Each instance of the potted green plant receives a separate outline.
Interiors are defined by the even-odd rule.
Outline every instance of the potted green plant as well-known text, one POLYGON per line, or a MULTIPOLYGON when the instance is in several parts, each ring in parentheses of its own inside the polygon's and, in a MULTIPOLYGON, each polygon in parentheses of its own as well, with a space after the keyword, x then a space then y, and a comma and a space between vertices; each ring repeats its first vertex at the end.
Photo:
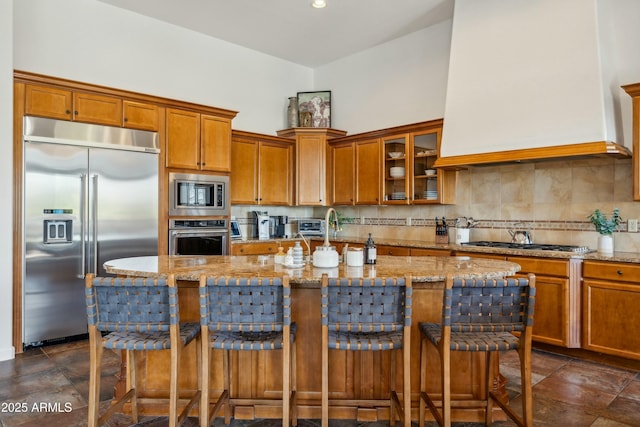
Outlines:
POLYGON ((342 231, 342 228, 343 224, 353 223, 354 222, 354 218, 352 217, 348 217, 344 216, 341 212, 337 211, 336 210, 336 215, 338 228, 336 229, 335 223, 332 220, 329 225, 331 229, 332 229, 334 234, 334 238, 336 237, 338 232, 342 231))
POLYGON ((610 219, 597 208, 588 218, 594 225, 597 231, 600 235, 598 241, 598 252, 605 254, 613 254, 613 233, 622 220, 618 208, 614 208, 610 219))

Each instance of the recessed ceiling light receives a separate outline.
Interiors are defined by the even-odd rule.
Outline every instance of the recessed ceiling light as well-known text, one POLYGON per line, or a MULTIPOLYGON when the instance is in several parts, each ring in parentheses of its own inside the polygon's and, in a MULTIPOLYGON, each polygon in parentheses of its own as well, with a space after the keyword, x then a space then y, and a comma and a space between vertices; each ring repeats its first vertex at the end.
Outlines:
POLYGON ((326 7, 327 4, 326 3, 324 0, 315 0, 310 4, 315 8, 322 8, 326 7))

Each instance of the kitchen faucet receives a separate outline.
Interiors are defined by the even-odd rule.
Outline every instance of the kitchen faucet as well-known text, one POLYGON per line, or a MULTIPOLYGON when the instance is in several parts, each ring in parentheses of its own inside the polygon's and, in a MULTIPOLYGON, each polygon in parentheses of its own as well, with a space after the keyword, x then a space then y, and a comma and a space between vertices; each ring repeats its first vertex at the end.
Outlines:
POLYGON ((326 213, 325 220, 325 238, 323 246, 327 246, 326 247, 330 246, 329 237, 329 224, 330 218, 332 211, 334 214, 334 219, 335 217, 334 224, 335 228, 337 231, 339 226, 338 221, 338 215, 334 208, 328 208, 326 213))
POLYGON ((327 268, 333 268, 338 267, 339 261, 339 257, 337 252, 334 247, 331 246, 329 240, 329 223, 332 211, 334 213, 335 219, 335 226, 338 227, 338 215, 334 208, 328 208, 325 218, 325 236, 324 245, 316 247, 313 256, 313 263, 314 267, 327 268))

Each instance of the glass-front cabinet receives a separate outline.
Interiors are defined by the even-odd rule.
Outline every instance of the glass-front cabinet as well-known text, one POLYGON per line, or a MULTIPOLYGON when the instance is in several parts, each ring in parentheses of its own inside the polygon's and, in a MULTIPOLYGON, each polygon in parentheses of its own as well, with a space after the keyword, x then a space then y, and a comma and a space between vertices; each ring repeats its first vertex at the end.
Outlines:
POLYGON ((384 177, 383 204, 408 204, 410 201, 410 190, 408 177, 410 172, 410 165, 408 161, 410 157, 408 141, 408 133, 401 135, 396 135, 383 138, 384 168, 384 177))
POLYGON ((383 198, 383 204, 446 204, 454 202, 456 171, 434 169, 434 164, 439 154, 441 134, 441 126, 432 126, 422 130, 389 136, 382 139, 383 151, 384 190, 383 198))

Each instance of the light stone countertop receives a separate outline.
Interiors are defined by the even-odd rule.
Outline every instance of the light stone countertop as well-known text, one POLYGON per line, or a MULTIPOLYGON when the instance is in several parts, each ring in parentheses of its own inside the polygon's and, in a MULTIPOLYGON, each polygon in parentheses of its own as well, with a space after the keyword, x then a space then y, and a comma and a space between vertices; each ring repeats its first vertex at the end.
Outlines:
POLYGON ((271 277, 286 274, 290 275, 290 283, 304 285, 319 285, 322 275, 326 273, 331 277, 400 277, 406 274, 411 274, 413 282, 443 282, 449 271, 462 278, 487 277, 502 277, 512 275, 520 270, 520 266, 514 262, 466 257, 413 257, 379 256, 375 265, 366 265, 362 267, 351 267, 341 264, 336 268, 315 268, 309 262, 303 268, 289 268, 274 264, 274 255, 256 255, 254 256, 155 256, 124 258, 107 261, 104 265, 107 272, 118 275, 140 277, 152 277, 163 276, 171 273, 175 274, 177 280, 198 281, 201 274, 224 276, 248 276, 271 277))
MULTIPOLYGON (((587 253, 577 253, 542 250, 499 248, 484 247, 465 245, 461 245, 453 243, 447 244, 437 244, 433 242, 427 242, 416 240, 392 239, 382 239, 375 239, 376 245, 400 246, 427 249, 446 250, 454 252, 464 251, 465 252, 476 252, 479 254, 501 254, 515 256, 520 256, 565 259, 575 259, 592 260, 613 262, 634 263, 640 264, 640 253, 636 252, 616 252, 612 255, 606 255, 600 254, 595 251, 587 253)), ((355 244, 364 245, 364 240, 355 237, 343 236, 330 239, 330 242, 355 244)), ((235 241, 231 244, 238 244, 258 242, 273 241, 299 240, 301 239, 271 239, 269 240, 255 240, 235 241)), ((322 238, 312 236, 311 240, 317 240, 322 238)))

